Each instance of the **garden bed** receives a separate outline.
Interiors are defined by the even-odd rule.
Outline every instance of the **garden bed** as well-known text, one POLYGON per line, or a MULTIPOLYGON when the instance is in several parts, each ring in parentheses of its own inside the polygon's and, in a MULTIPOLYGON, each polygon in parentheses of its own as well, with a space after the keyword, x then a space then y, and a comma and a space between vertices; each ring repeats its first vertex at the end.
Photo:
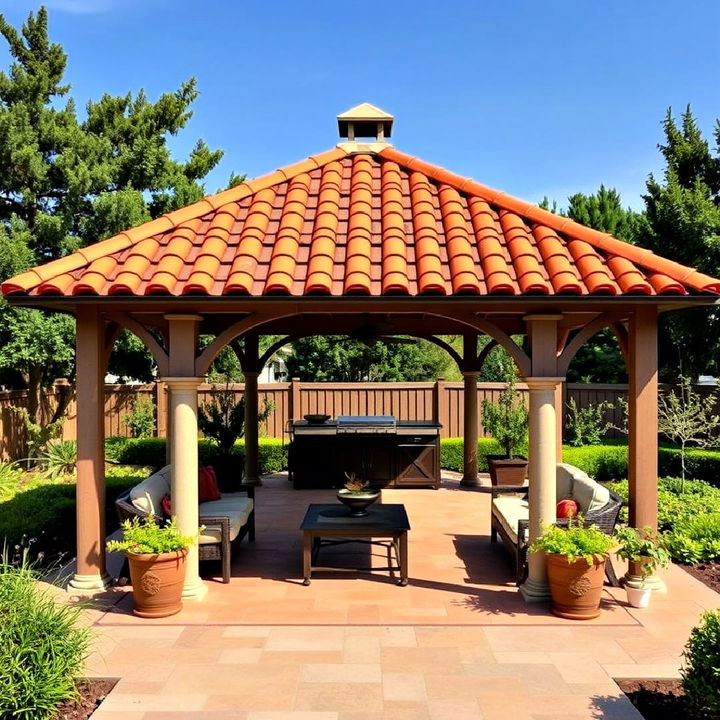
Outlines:
POLYGON ((679 679, 619 679, 616 683, 646 720, 711 720, 711 716, 694 708, 689 702, 685 696, 679 679))
POLYGON ((716 592, 720 594, 720 564, 716 563, 699 563, 695 565, 679 565, 688 573, 705 584, 716 592))
POLYGON ((118 681, 115 679, 96 678, 78 681, 77 686, 79 697, 75 700, 66 701, 59 706, 54 720, 85 720, 91 716, 104 700, 118 681))

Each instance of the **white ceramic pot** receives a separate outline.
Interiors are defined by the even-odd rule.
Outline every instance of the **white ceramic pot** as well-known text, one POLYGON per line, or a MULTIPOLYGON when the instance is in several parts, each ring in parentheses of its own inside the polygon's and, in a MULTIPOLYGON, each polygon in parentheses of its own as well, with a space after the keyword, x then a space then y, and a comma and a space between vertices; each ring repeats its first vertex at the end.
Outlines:
POLYGON ((626 590, 628 602, 632 607, 641 608, 647 607, 649 605, 652 589, 643 587, 638 588, 626 586, 626 590))

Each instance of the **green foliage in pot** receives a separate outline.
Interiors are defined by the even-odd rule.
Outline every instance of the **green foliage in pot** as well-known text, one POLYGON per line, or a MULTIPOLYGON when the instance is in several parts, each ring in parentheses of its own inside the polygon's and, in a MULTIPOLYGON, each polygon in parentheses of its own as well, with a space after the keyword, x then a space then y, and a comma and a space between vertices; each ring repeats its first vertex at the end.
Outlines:
POLYGON ((123 539, 107 541, 107 550, 111 552, 130 552, 138 554, 158 554, 172 552, 187 548, 197 541, 197 536, 185 536, 180 533, 175 517, 171 518, 164 526, 158 525, 155 520, 154 516, 146 516, 142 518, 135 517, 122 523, 123 539))
POLYGON ((565 556, 569 564, 580 558, 584 558, 590 567, 596 561, 607 557, 614 544, 613 538, 601 531, 596 525, 584 526, 582 516, 578 516, 577 522, 569 522, 566 528, 554 525, 543 527, 543 534, 533 542, 529 548, 530 552, 537 552, 541 551, 547 554, 556 554, 565 556))
POLYGON ((720 610, 703 612, 700 625, 693 629, 684 651, 685 664, 681 670, 682 685, 686 695, 695 706, 713 718, 720 718, 720 610))
POLYGON ((670 561, 670 555, 667 549, 665 539, 654 531, 650 526, 646 526, 641 529, 628 526, 616 529, 613 537, 618 545, 615 551, 616 555, 624 560, 639 563, 639 567, 643 580, 651 576, 657 568, 667 567, 670 561))
POLYGON ((528 410, 520 394, 516 389, 517 377, 513 368, 508 365, 505 371, 505 379, 507 386, 498 397, 497 405, 485 399, 482 406, 482 421, 485 431, 491 435, 504 450, 506 455, 512 458, 514 453, 519 446, 526 443, 528 430, 528 410))
POLYGON ((18 720, 44 720, 55 716, 58 704, 77 695, 75 680, 83 673, 94 635, 93 631, 82 623, 83 604, 60 602, 48 587, 43 588, 36 573, 29 566, 12 567, 5 556, 0 556, 0 667, 0 717, 18 720))

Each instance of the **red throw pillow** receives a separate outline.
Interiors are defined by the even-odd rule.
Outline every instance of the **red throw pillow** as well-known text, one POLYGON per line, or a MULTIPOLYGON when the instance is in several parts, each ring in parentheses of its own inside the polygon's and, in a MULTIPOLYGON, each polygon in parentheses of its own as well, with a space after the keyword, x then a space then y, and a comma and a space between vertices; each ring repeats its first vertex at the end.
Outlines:
POLYGON ((171 496, 166 493, 162 499, 161 504, 164 514, 168 516, 172 516, 172 509, 171 496))
POLYGON ((218 488, 217 481, 213 467, 204 467, 199 469, 198 484, 198 499, 199 503, 221 499, 221 494, 218 488))
POLYGON ((578 505, 576 501, 569 499, 564 499, 557 503, 556 514, 556 518, 567 518, 576 517, 578 513, 578 505))

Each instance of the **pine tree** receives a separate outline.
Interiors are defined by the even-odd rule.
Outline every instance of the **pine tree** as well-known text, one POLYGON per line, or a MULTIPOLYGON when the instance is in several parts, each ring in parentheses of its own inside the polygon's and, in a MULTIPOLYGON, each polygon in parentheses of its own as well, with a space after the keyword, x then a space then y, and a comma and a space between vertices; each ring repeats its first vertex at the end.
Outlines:
MULTIPOLYGON (((30 14, 19 32, 0 13, 0 33, 7 43, 12 61, 8 72, 0 72, 0 280, 34 265, 57 258, 74 250, 199 199, 205 194, 201 181, 220 160, 222 151, 211 151, 203 141, 198 141, 185 163, 172 159, 166 139, 184 128, 192 114, 190 107, 198 95, 194 78, 152 103, 143 92, 116 97, 105 94, 99 101, 89 103, 81 119, 64 78, 67 57, 61 46, 48 40, 48 12, 43 8, 30 14)), ((41 388, 60 376, 74 377, 74 323, 71 318, 11 307, 3 302, 0 306, 0 369, 3 383, 29 388, 31 417, 36 418, 41 388)))
POLYGON ((597 193, 588 195, 581 193, 576 193, 568 198, 569 205, 565 214, 570 218, 588 227, 611 234, 615 237, 632 243, 636 235, 640 215, 629 208, 623 208, 620 195, 614 188, 607 188, 602 184, 597 193))
MULTIPOLYGON (((713 153, 703 136, 688 105, 678 124, 669 108, 664 123, 665 145, 658 145, 667 163, 661 181, 651 174, 647 182, 646 214, 638 232, 638 243, 660 254, 714 276, 720 275, 720 149, 713 153)), ((720 318, 714 309, 700 308, 664 316, 661 320, 661 334, 671 339, 671 343, 660 343, 660 361, 667 377, 675 378, 680 375, 696 375, 702 372, 720 373, 718 358, 720 350, 720 318)), ((715 129, 715 142, 720 146, 720 120, 715 129)))

